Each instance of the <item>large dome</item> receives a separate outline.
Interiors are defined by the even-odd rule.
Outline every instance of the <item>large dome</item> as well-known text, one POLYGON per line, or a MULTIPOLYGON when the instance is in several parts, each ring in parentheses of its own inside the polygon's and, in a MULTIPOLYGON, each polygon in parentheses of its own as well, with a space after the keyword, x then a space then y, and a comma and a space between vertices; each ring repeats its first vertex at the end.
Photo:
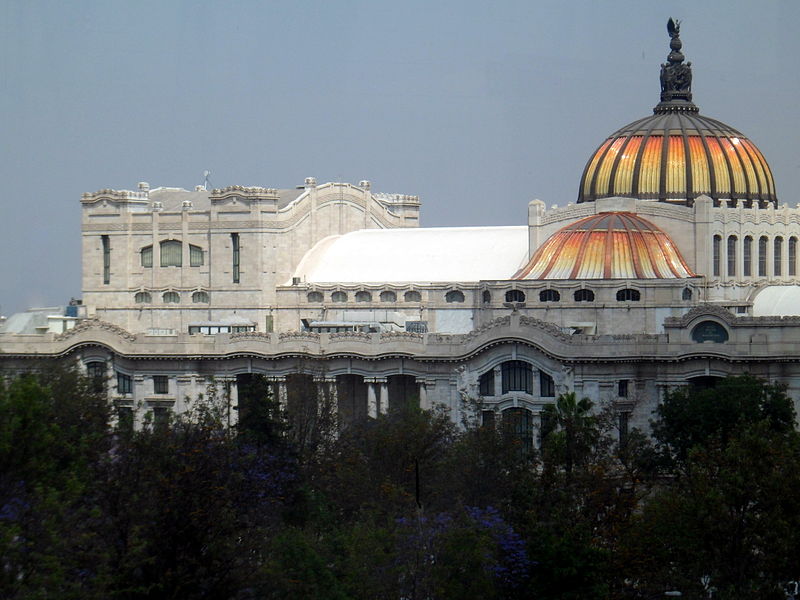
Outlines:
POLYGON ((548 238, 533 255, 528 264, 516 273, 512 279, 556 280, 577 279, 672 279, 695 277, 694 273, 688 267, 672 239, 655 225, 633 213, 623 212, 608 212, 587 217, 564 227, 548 238))
POLYGON ((581 179, 578 202, 590 202, 600 198, 618 196, 657 200, 691 205, 694 199, 701 195, 710 196, 717 205, 722 201, 741 199, 763 207, 770 203, 778 204, 771 169, 755 144, 737 130, 717 120, 701 116, 698 107, 691 102, 691 63, 683 64, 684 56, 680 52, 679 25, 670 20, 671 51, 661 71, 661 101, 654 109, 654 114, 630 123, 612 134, 598 147, 587 163, 581 179))

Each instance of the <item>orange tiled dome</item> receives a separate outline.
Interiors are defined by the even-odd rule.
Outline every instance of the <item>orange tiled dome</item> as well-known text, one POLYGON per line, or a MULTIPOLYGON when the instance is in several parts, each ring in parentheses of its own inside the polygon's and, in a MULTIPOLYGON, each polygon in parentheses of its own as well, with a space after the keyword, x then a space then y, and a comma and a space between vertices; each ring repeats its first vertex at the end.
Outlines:
POLYGON ((609 212, 587 217, 564 227, 550 237, 535 253, 527 265, 515 274, 513 279, 669 279, 694 277, 675 244, 669 236, 653 224, 635 214, 626 212, 609 212))
POLYGON ((769 165, 755 144, 735 129, 717 120, 701 116, 698 107, 692 103, 691 84, 691 63, 683 64, 682 44, 678 36, 680 25, 670 20, 671 51, 661 69, 661 102, 653 109, 654 115, 633 122, 610 135, 591 156, 583 172, 577 202, 587 202, 606 197, 620 196, 691 204, 699 195, 708 195, 718 204, 722 201, 742 199, 763 207, 770 203, 777 204, 775 185, 769 165))

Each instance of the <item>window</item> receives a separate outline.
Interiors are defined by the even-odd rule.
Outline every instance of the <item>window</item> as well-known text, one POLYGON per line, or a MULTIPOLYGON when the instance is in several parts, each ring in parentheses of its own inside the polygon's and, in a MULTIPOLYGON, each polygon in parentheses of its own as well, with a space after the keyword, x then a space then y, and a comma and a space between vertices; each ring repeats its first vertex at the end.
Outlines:
POLYGON ((628 385, 629 381, 627 379, 623 379, 618 381, 618 397, 624 398, 628 397, 629 386, 628 385))
POLYGON ((380 302, 397 302, 397 296, 394 291, 382 291, 380 294, 380 302))
POLYGON ((748 277, 752 276, 752 236, 745 236, 743 243, 743 276, 748 277))
POLYGON ((505 295, 506 302, 525 302, 526 297, 524 293, 520 290, 508 290, 505 295))
POLYGON ((445 296, 445 301, 448 303, 463 303, 465 299, 464 295, 461 291, 457 290, 450 290, 445 296))
POLYGON ((733 277, 736 275, 736 248, 738 240, 735 235, 728 236, 727 245, 727 277, 733 277))
POLYGON ((153 249, 152 245, 141 248, 140 254, 141 264, 142 267, 151 268, 153 265, 153 249))
POLYGON ((618 291, 616 295, 617 301, 640 301, 640 291, 633 289, 627 288, 618 291))
POLYGON ((715 235, 713 237, 712 260, 713 264, 712 268, 713 272, 713 276, 718 277, 720 276, 721 244, 721 236, 715 235))
POLYGON ((428 332, 428 321, 405 321, 405 330, 411 333, 424 334, 428 332))
POLYGON ((783 238, 779 236, 774 238, 774 243, 773 241, 774 249, 773 257, 774 269, 774 276, 782 276, 782 254, 783 238))
POLYGON ((627 412, 620 412, 618 416, 618 424, 619 442, 620 446, 624 447, 627 442, 629 430, 629 419, 630 413, 626 411, 627 412))
POLYGON ((166 292, 162 295, 162 299, 164 303, 180 303, 180 297, 179 293, 172 291, 166 292))
POLYGON ((240 283, 240 242, 238 233, 231 233, 232 257, 232 279, 233 283, 240 283))
POLYGON ((416 291, 409 291, 404 294, 404 301, 409 302, 421 302, 421 296, 420 292, 416 291))
POLYGON ((90 380, 91 389, 95 392, 101 392, 105 389, 106 381, 106 366, 105 362, 99 361, 88 362, 86 366, 88 376, 90 380))
POLYGON ((481 423, 483 427, 491 429, 495 429, 495 414, 493 410, 481 410, 481 423))
POLYGON ((531 411, 523 408, 510 408, 502 412, 503 426, 505 430, 516 442, 520 444, 522 450, 526 452, 531 451, 533 447, 533 420, 531 411))
POLYGON ((332 302, 340 303, 341 302, 347 302, 347 296, 346 292, 340 291, 336 291, 332 293, 331 298, 332 302))
POLYGON ((555 387, 553 378, 548 374, 542 371, 539 372, 540 386, 540 397, 555 397, 555 387))
POLYGON ((501 364, 502 386, 502 393, 506 393, 510 391, 519 391, 532 394, 532 368, 529 363, 522 361, 508 361, 501 364))
POLYGON ((167 240, 160 243, 161 263, 161 267, 169 267, 171 266, 182 267, 182 242, 175 240, 167 240))
POLYGON ((367 291, 358 291, 355 296, 356 302, 371 302, 372 298, 371 293, 367 291))
POLYGON ((494 370, 492 369, 485 373, 480 376, 479 381, 479 392, 481 396, 495 396, 494 385, 494 370))
POLYGON ((190 258, 190 267, 198 267, 204 265, 204 252, 201 247, 189 244, 190 258))
POLYGON ((761 236, 759 239, 758 256, 758 276, 762 277, 766 277, 767 254, 767 250, 768 238, 765 236, 761 236))
POLYGON ((788 245, 788 275, 792 277, 797 275, 797 238, 793 236, 789 238, 788 245))
POLYGON ((155 406, 152 408, 153 414, 153 431, 164 432, 168 426, 169 422, 170 412, 168 408, 163 406, 155 406))
POLYGON ((560 295, 558 291, 550 289, 546 290, 542 290, 539 295, 539 300, 542 302, 556 302, 560 301, 560 295))
POLYGON ((134 297, 135 303, 152 303, 152 298, 150 292, 137 292, 134 297))
POLYGON ((488 290, 484 290, 482 294, 482 302, 485 304, 490 304, 491 302, 491 294, 488 290))
POLYGON ((694 328, 691 334, 693 341, 700 343, 707 342, 722 343, 727 342, 729 338, 727 330, 721 325, 713 321, 703 321, 694 328))
POLYGON ((307 301, 311 303, 319 303, 323 302, 324 298, 323 293, 318 291, 314 291, 307 294, 307 301))
POLYGON ((131 376, 117 371, 117 394, 131 394, 133 390, 132 389, 132 380, 131 376))
POLYGON ((577 290, 574 294, 574 300, 577 302, 592 302, 596 299, 593 291, 588 289, 577 290))
POLYGON ((197 291, 192 294, 192 303, 209 303, 210 299, 208 293, 204 291, 197 291))
POLYGON ((157 376, 153 376, 153 388, 155 394, 169 394, 169 380, 168 376, 159 375, 157 376))
POLYGON ((683 289, 682 294, 682 300, 687 301, 692 300, 693 294, 691 289, 687 287, 683 289))
POLYGON ((118 430, 130 432, 133 430, 134 422, 133 408, 129 406, 121 406, 117 408, 118 424, 118 430))
POLYGON ((100 237, 102 241, 103 261, 103 284, 110 284, 110 243, 108 235, 104 235, 100 237))

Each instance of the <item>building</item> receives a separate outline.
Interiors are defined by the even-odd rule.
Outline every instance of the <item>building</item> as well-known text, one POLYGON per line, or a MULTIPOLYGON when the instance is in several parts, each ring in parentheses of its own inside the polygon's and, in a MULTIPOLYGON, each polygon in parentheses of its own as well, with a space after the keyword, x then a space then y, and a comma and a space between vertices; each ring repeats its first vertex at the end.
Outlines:
POLYGON ((670 52, 660 71, 661 97, 652 114, 614 132, 590 155, 580 179, 577 203, 548 209, 540 200, 529 203, 528 224, 519 227, 419 228, 420 200, 414 196, 373 192, 369 181, 319 184, 311 177, 295 190, 235 186, 220 190, 155 188, 141 182, 136 191, 103 190, 82 196, 83 304, 62 315, 10 318, 0 334, 0 368, 7 373, 25 371, 52 357, 79 361, 91 374, 110 381, 109 392, 121 411, 140 421, 147 412, 180 411, 212 381, 224 382, 235 408, 240 384, 258 375, 273 383, 275 395, 290 408, 297 393, 333 399, 342 424, 386 412, 410 402, 426 408, 442 404, 458 422, 475 406, 484 420, 512 419, 521 434, 534 441, 542 408, 570 390, 616 408, 621 432, 633 425, 645 428, 665 388, 746 372, 788 385, 790 396, 800 401, 800 288, 797 251, 800 210, 779 204, 770 166, 752 140, 724 123, 701 115, 691 96, 691 65, 684 62, 678 26, 670 20, 670 52))

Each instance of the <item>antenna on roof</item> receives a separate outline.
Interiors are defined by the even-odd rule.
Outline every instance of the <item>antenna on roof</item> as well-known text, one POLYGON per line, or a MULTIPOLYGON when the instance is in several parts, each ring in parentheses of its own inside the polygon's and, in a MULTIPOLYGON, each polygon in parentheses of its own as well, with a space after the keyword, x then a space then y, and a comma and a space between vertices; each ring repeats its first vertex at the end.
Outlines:
POLYGON ((206 169, 203 173, 204 178, 203 189, 207 191, 208 190, 209 182, 209 176, 211 173, 211 171, 206 169))

